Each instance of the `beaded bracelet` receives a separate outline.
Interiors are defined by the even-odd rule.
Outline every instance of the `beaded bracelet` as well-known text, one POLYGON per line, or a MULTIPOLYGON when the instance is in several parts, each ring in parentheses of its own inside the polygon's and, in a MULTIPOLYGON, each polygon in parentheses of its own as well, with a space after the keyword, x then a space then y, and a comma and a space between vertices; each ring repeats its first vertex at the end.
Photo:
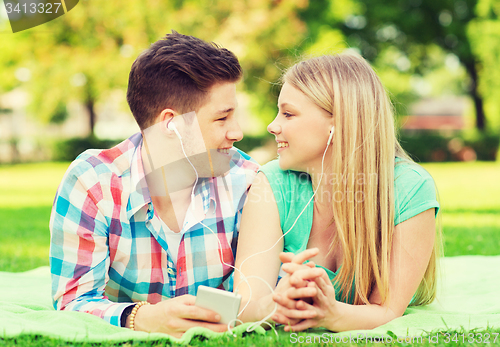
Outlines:
POLYGON ((139 308, 145 305, 150 305, 150 303, 146 301, 141 301, 136 304, 132 310, 132 311, 129 316, 130 320, 129 321, 129 327, 131 330, 135 330, 135 317, 139 308))

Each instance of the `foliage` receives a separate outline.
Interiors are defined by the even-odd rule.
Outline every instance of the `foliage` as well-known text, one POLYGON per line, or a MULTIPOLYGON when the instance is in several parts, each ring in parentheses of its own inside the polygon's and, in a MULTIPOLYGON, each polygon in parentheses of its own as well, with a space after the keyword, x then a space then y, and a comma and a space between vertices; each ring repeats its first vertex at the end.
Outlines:
POLYGON ((400 137, 400 142, 402 146, 416 161, 421 162, 446 161, 457 161, 465 159, 458 153, 463 153, 463 149, 470 148, 474 151, 477 157, 475 159, 483 161, 495 161, 497 157, 497 153, 499 149, 500 134, 483 134, 474 136, 470 136, 466 134, 458 134, 454 136, 445 136, 431 132, 420 132, 415 134, 407 133, 403 133, 400 137))
POLYGON ((489 114, 498 116, 494 118, 490 116, 489 120, 493 129, 500 129, 500 31, 500 2, 489 0, 481 0, 476 8, 477 16, 470 24, 467 32, 471 40, 473 53, 480 59, 480 74, 481 78, 479 86, 479 90, 486 98, 485 111, 489 114))
MULTIPOLYGON (((125 90, 131 64, 139 53, 172 29, 218 43, 236 53, 244 69, 244 78, 241 88, 249 96, 251 111, 267 124, 275 114, 279 87, 275 84, 283 70, 304 56, 336 52, 350 47, 358 50, 371 61, 389 92, 399 114, 407 114, 409 104, 427 93, 425 89, 432 85, 433 95, 445 93, 456 94, 471 93, 477 105, 484 96, 487 125, 493 131, 500 130, 500 26, 498 1, 488 0, 313 0, 255 0, 221 0, 208 2, 200 0, 134 2, 106 1, 98 5, 88 0, 81 0, 75 8, 64 16, 38 27, 15 34, 3 33, 0 60, 0 93, 21 87, 32 92, 31 112, 44 121, 62 122, 67 115, 65 104, 75 100, 86 106, 90 128, 95 122, 92 116, 114 89, 125 90), (19 70, 31 72, 31 80, 19 80, 19 70)), ((9 30, 5 20, 0 27, 9 30)))
POLYGON ((104 101, 112 89, 125 89, 131 64, 140 52, 172 30, 218 43, 235 52, 240 59, 245 72, 244 89, 260 96, 254 106, 264 118, 270 118, 274 111, 270 104, 275 104, 272 91, 272 84, 280 74, 280 68, 273 64, 288 54, 286 47, 295 47, 305 28, 295 15, 297 8, 306 6, 307 0, 267 1, 224 0, 213 2, 197 0, 173 1, 127 2, 112 0, 97 4, 87 0, 82 0, 74 9, 65 15, 42 26, 14 34, 2 34, 2 53, 0 57, 0 93, 24 84, 14 78, 16 69, 23 68, 32 72, 31 80, 24 82, 25 87, 33 93, 32 111, 38 117, 45 120, 60 118, 60 105, 74 99, 85 105, 89 114, 91 128, 94 123, 91 116, 95 111, 95 105, 104 101))
POLYGON ((256 148, 264 146, 267 141, 269 141, 269 136, 257 136, 245 135, 242 140, 236 143, 236 147, 241 150, 247 153, 256 148))
MULTIPOLYGON (((435 47, 439 47, 448 60, 458 59, 467 74, 467 78, 462 78, 462 82, 456 85, 461 87, 453 93, 470 94, 475 106, 476 122, 478 129, 485 129, 483 98, 487 98, 486 108, 488 119, 486 124, 490 130, 496 130, 500 125, 500 112, 498 90, 498 75, 500 38, 498 17, 500 10, 498 2, 490 0, 370 0, 366 1, 356 0, 317 0, 301 12, 301 17, 307 24, 311 39, 305 46, 316 46, 316 42, 321 41, 325 33, 340 33, 344 38, 343 46, 356 48, 366 58, 382 70, 381 74, 386 74, 392 70, 392 84, 408 81, 408 77, 412 76, 414 84, 418 82, 419 77, 435 73, 444 62, 434 58, 435 47)), ((408 103, 419 94, 411 93, 404 85, 400 91, 398 87, 389 88, 399 102, 408 103)), ((452 60, 446 65, 454 65, 452 60)))
POLYGON ((117 144, 117 141, 109 140, 101 140, 94 136, 90 136, 85 138, 74 138, 66 140, 57 141, 54 146, 52 158, 57 161, 70 161, 74 160, 77 156, 83 152, 88 149, 105 149, 110 148, 117 144))

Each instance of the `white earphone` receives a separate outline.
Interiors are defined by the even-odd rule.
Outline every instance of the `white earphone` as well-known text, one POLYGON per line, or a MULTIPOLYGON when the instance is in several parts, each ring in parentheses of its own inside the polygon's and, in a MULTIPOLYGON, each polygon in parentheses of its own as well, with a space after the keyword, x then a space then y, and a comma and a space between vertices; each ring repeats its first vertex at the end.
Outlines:
POLYGON ((335 127, 333 125, 331 128, 329 137, 327 141, 327 146, 330 145, 331 141, 333 137, 335 127))
MULTIPOLYGON (((180 140, 183 153, 195 172, 196 176, 196 180, 191 193, 191 199, 194 200, 194 190, 198 181, 198 173, 196 169, 189 159, 184 150, 181 136, 172 120, 167 123, 166 129, 174 132, 180 140)), ((261 320, 251 325, 247 328, 247 332, 253 331, 256 327, 266 323, 269 318, 277 311, 277 305, 276 303, 274 310, 267 316, 261 320)), ((319 187, 319 184, 306 205, 302 210, 291 227, 280 237, 280 240, 294 227, 298 220, 312 200, 316 194, 319 187)), ((321 176, 320 181, 321 182, 323 175, 323 166, 326 153, 329 146, 332 140, 334 132, 334 125, 331 128, 329 137, 327 141, 327 146, 324 152, 322 160, 321 176)), ((241 273, 242 280, 248 284, 248 279, 241 272, 241 270, 229 264, 225 263, 221 254, 220 254, 222 263, 241 273)), ((253 256, 267 252, 275 246, 280 241, 278 240, 272 247, 267 250, 253 254, 242 262, 240 265, 240 269, 243 264, 247 260, 253 256)), ((215 235, 216 233, 209 227, 202 222, 199 222, 215 235)), ((237 316, 241 315, 248 305, 248 302, 239 312, 237 316)), ((237 287, 233 289, 237 294, 238 288, 237 287)), ((220 249, 223 248, 218 239, 220 249)), ((230 322, 228 326, 229 331, 231 331, 230 322)), ((258 278, 262 280, 262 279, 256 276, 250 276, 258 278)), ((194 203, 191 208, 195 208, 194 203)), ((272 293, 273 289, 269 287, 272 293)), ((266 285, 267 282, 263 281, 266 285)))
POLYGON ((176 134, 180 141, 182 138, 176 127, 174 122, 172 121, 174 120, 170 120, 167 124, 167 129, 172 131, 176 134))
MULTIPOLYGON (((172 119, 167 123, 166 128, 167 129, 174 132, 178 138, 179 139, 182 151, 185 157, 193 169, 196 175, 196 180, 191 192, 191 198, 194 202, 194 191, 196 186, 198 182, 199 177, 198 173, 196 169, 187 155, 185 151, 182 139, 182 137, 177 129, 175 124, 172 119)), ((192 210, 194 210, 195 206, 191 204, 192 210)))

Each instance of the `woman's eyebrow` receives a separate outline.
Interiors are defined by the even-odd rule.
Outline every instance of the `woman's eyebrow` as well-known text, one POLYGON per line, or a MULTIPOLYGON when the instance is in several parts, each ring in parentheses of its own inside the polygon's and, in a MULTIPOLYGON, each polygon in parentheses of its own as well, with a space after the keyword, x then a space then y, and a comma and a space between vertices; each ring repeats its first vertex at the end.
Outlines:
POLYGON ((283 103, 276 105, 280 108, 281 108, 289 106, 291 107, 295 107, 294 105, 287 102, 283 102, 283 103))

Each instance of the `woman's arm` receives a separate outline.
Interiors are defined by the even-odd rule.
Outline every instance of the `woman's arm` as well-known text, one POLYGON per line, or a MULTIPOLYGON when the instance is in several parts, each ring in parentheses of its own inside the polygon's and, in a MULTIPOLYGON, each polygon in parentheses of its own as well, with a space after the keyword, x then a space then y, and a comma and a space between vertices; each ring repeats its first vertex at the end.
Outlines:
MULTIPOLYGON (((313 304, 308 304, 302 300, 296 302, 293 290, 289 291, 290 295, 286 296, 282 295, 275 299, 279 304, 291 310, 287 312, 288 318, 278 314, 272 319, 280 323, 286 319, 294 318, 299 319, 307 315, 305 311, 314 311, 315 318, 305 319, 297 324, 284 329, 289 330, 302 330, 312 327, 324 327, 334 331, 342 331, 362 329, 371 329, 384 324, 402 315, 410 302, 422 279, 428 264, 434 244, 435 236, 435 218, 434 209, 430 209, 394 227, 394 233, 390 267, 389 299, 382 305, 381 298, 378 288, 374 289, 369 298, 370 305, 352 305, 336 301, 334 288, 323 269, 313 269, 307 270, 302 267, 291 275, 290 282, 299 284, 304 280, 314 280, 317 294, 313 297, 313 304)), ((284 268, 293 271, 293 266, 284 266, 284 268)))
POLYGON ((282 231, 280 225, 280 218, 275 198, 270 185, 265 175, 261 171, 254 181, 249 191, 246 203, 244 207, 239 234, 237 252, 235 264, 236 268, 234 279, 234 290, 239 292, 242 296, 242 303, 241 310, 248 303, 247 307, 239 318, 244 321, 257 321, 263 318, 271 312, 275 306, 269 287, 275 288, 281 263, 278 255, 283 249, 282 231), (248 284, 244 279, 247 278, 248 284))

